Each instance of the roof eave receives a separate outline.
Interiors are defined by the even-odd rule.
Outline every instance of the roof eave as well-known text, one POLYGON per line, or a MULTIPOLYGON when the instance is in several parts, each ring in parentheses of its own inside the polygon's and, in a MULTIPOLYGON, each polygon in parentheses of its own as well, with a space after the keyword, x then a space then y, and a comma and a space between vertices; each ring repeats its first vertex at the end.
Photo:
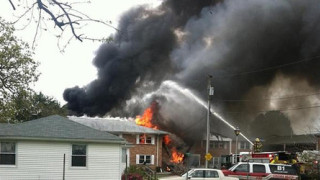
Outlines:
POLYGON ((124 140, 108 140, 90 139, 80 139, 62 138, 49 138, 31 137, 27 137, 9 136, 0 136, 0 139, 3 140, 21 140, 28 141, 26 140, 35 141, 47 141, 64 142, 75 142, 98 143, 104 143, 121 144, 127 144, 128 142, 124 140))
POLYGON ((166 135, 170 133, 165 132, 151 132, 135 131, 110 131, 104 130, 104 132, 107 132, 113 134, 145 134, 160 135, 166 135))

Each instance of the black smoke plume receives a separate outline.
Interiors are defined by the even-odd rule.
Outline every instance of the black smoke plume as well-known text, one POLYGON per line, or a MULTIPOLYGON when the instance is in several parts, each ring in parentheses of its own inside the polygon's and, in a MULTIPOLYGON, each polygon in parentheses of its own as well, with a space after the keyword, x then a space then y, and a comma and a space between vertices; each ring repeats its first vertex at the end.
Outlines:
POLYGON ((122 101, 130 98, 130 94, 140 82, 151 80, 157 82, 161 82, 168 74, 172 74, 173 69, 169 56, 176 44, 176 38, 174 34, 175 29, 183 26, 190 17, 199 13, 202 7, 210 5, 213 1, 209 0, 198 1, 186 0, 184 1, 167 1, 158 9, 149 9, 146 7, 138 7, 131 10, 124 15, 121 19, 119 27, 120 31, 116 34, 112 43, 104 44, 100 47, 94 60, 94 64, 98 70, 98 79, 92 82, 84 88, 77 87, 66 89, 63 96, 68 103, 68 108, 79 115, 86 114, 90 116, 103 115, 122 101))
MULTIPOLYGON (((119 27, 120 31, 115 35, 112 43, 101 45, 94 60, 94 64, 98 70, 98 78, 86 86, 81 88, 77 87, 66 89, 64 93, 64 98, 68 103, 68 108, 78 114, 97 115, 102 116, 116 108, 121 110, 128 101, 138 94, 140 89, 148 82, 153 82, 155 89, 165 80, 173 80, 197 92, 204 100, 206 97, 207 75, 212 74, 215 94, 212 100, 214 107, 218 107, 222 114, 236 124, 242 125, 253 120, 258 113, 264 113, 270 110, 282 109, 288 116, 292 123, 300 121, 299 111, 285 111, 289 109, 297 109, 297 107, 312 107, 316 102, 320 103, 318 96, 302 99, 290 100, 290 102, 280 101, 278 97, 315 93, 320 87, 320 1, 316 0, 303 1, 299 0, 241 0, 237 1, 231 0, 220 1, 204 0, 168 0, 163 2, 161 6, 155 9, 150 9, 143 7, 134 8, 123 15, 119 27)), ((310 122, 315 122, 318 114, 318 110, 308 111, 308 117, 304 116, 310 122)))

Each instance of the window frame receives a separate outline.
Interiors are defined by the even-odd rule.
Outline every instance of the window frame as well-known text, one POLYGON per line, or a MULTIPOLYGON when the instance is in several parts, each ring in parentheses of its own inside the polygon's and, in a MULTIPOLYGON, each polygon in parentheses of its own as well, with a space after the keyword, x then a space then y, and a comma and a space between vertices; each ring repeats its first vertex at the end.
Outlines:
POLYGON ((152 145, 156 144, 155 143, 155 136, 150 134, 137 134, 136 139, 136 144, 152 145), (143 137, 145 138, 142 138, 143 137))
POLYGON ((146 163, 145 165, 154 165, 154 155, 146 154, 136 154, 136 159, 137 157, 136 162, 136 164, 139 165, 144 165, 144 162, 146 162, 146 163), (146 161, 147 159, 148 156, 150 159, 150 163, 147 163, 146 161), (143 157, 143 159, 140 158, 143 157), (143 161, 141 161, 142 159, 143 161))
POLYGON ((126 163, 128 158, 127 155, 127 148, 122 147, 121 152, 121 163, 126 163))
POLYGON ((195 170, 188 176, 195 178, 202 178, 200 179, 205 178, 205 170, 195 170))
POLYGON ((232 171, 236 172, 244 172, 247 173, 251 170, 247 169, 250 168, 250 164, 240 164, 232 171), (244 168, 243 168, 244 171, 241 170, 243 169, 240 170, 239 170, 241 166, 242 168, 242 166, 246 166, 245 170, 244 168))
POLYGON ((0 141, 0 155, 14 155, 14 164, 1 164, 0 162, 0 166, 3 167, 16 167, 17 163, 17 143, 12 141, 0 141), (11 152, 2 153, 2 143, 10 143, 14 145, 14 151, 13 153, 11 152))
POLYGON ((245 141, 241 141, 240 143, 239 141, 239 149, 250 149, 250 144, 249 143, 245 141))
POLYGON ((214 146, 217 150, 219 147, 219 142, 217 141, 215 141, 214 146))
POLYGON ((215 147, 214 148, 215 141, 210 141, 209 144, 210 149, 214 149, 215 147))
POLYGON ((190 154, 192 155, 188 158, 193 159, 192 163, 189 165, 193 166, 191 165, 198 167, 196 166, 200 166, 201 155, 199 154, 190 154))
POLYGON ((205 170, 205 177, 203 178, 219 178, 220 177, 218 172, 215 170, 205 170), (214 176, 209 176, 212 175, 214 176))
POLYGON ((225 141, 220 141, 219 144, 219 149, 226 149, 227 145, 225 141))
POLYGON ((263 164, 253 164, 252 167, 252 172, 255 173, 266 173, 266 166, 263 164), (262 169, 258 169, 262 167, 263 167, 263 171, 260 170, 262 169))
POLYGON ((86 144, 72 144, 71 147, 71 152, 70 167, 73 168, 87 168, 88 166, 88 145, 86 144), (73 158, 76 157, 82 157, 85 156, 85 166, 77 166, 73 165, 73 158), (85 146, 85 155, 74 155, 73 152, 73 147, 75 146, 85 146))

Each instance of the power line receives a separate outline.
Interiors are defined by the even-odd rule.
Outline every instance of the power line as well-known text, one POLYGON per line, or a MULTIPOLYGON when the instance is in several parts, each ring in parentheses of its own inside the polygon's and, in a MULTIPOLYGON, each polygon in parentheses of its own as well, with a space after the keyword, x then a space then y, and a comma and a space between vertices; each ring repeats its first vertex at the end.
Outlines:
POLYGON ((273 98, 269 98, 253 99, 235 99, 233 100, 215 99, 215 101, 232 102, 253 102, 267 100, 286 100, 290 99, 301 98, 311 96, 320 95, 320 92, 315 92, 315 93, 299 95, 292 96, 288 96, 273 98))
POLYGON ((316 56, 308 58, 307 58, 296 61, 289 63, 279 65, 255 70, 251 71, 249 71, 238 73, 233 74, 229 75, 221 76, 213 76, 213 79, 218 79, 230 77, 239 76, 250 74, 266 71, 270 70, 277 69, 284 67, 298 64, 304 62, 315 60, 319 60, 320 58, 320 56, 316 56))
POLYGON ((254 112, 263 113, 261 112, 277 111, 286 111, 301 110, 315 108, 320 108, 320 104, 316 104, 318 105, 310 106, 304 106, 291 108, 283 109, 274 109, 264 110, 248 111, 233 111, 235 112, 229 111, 223 111, 221 112, 228 113, 240 113, 238 114, 243 113, 254 112))

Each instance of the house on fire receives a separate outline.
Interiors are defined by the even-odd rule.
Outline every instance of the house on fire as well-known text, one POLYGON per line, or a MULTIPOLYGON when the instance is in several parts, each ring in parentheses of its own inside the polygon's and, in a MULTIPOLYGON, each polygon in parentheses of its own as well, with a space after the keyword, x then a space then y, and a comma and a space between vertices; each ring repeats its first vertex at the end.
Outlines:
POLYGON ((79 180, 98 179, 112 179, 117 180, 121 179, 121 175, 125 166, 122 160, 122 152, 124 147, 127 143, 123 138, 85 126, 60 116, 55 115, 18 124, 0 124, 0 179, 22 179, 26 180, 30 179, 75 179, 79 180))
POLYGON ((137 125, 133 122, 127 120, 123 120, 118 118, 100 118, 78 117, 70 116, 69 119, 82 124, 98 130, 107 132, 116 135, 125 139, 129 144, 130 148, 126 150, 127 158, 127 166, 134 165, 141 165, 145 164, 154 170, 158 167, 162 167, 163 155, 163 146, 162 148, 163 137, 169 133, 167 132, 145 127, 137 125))

